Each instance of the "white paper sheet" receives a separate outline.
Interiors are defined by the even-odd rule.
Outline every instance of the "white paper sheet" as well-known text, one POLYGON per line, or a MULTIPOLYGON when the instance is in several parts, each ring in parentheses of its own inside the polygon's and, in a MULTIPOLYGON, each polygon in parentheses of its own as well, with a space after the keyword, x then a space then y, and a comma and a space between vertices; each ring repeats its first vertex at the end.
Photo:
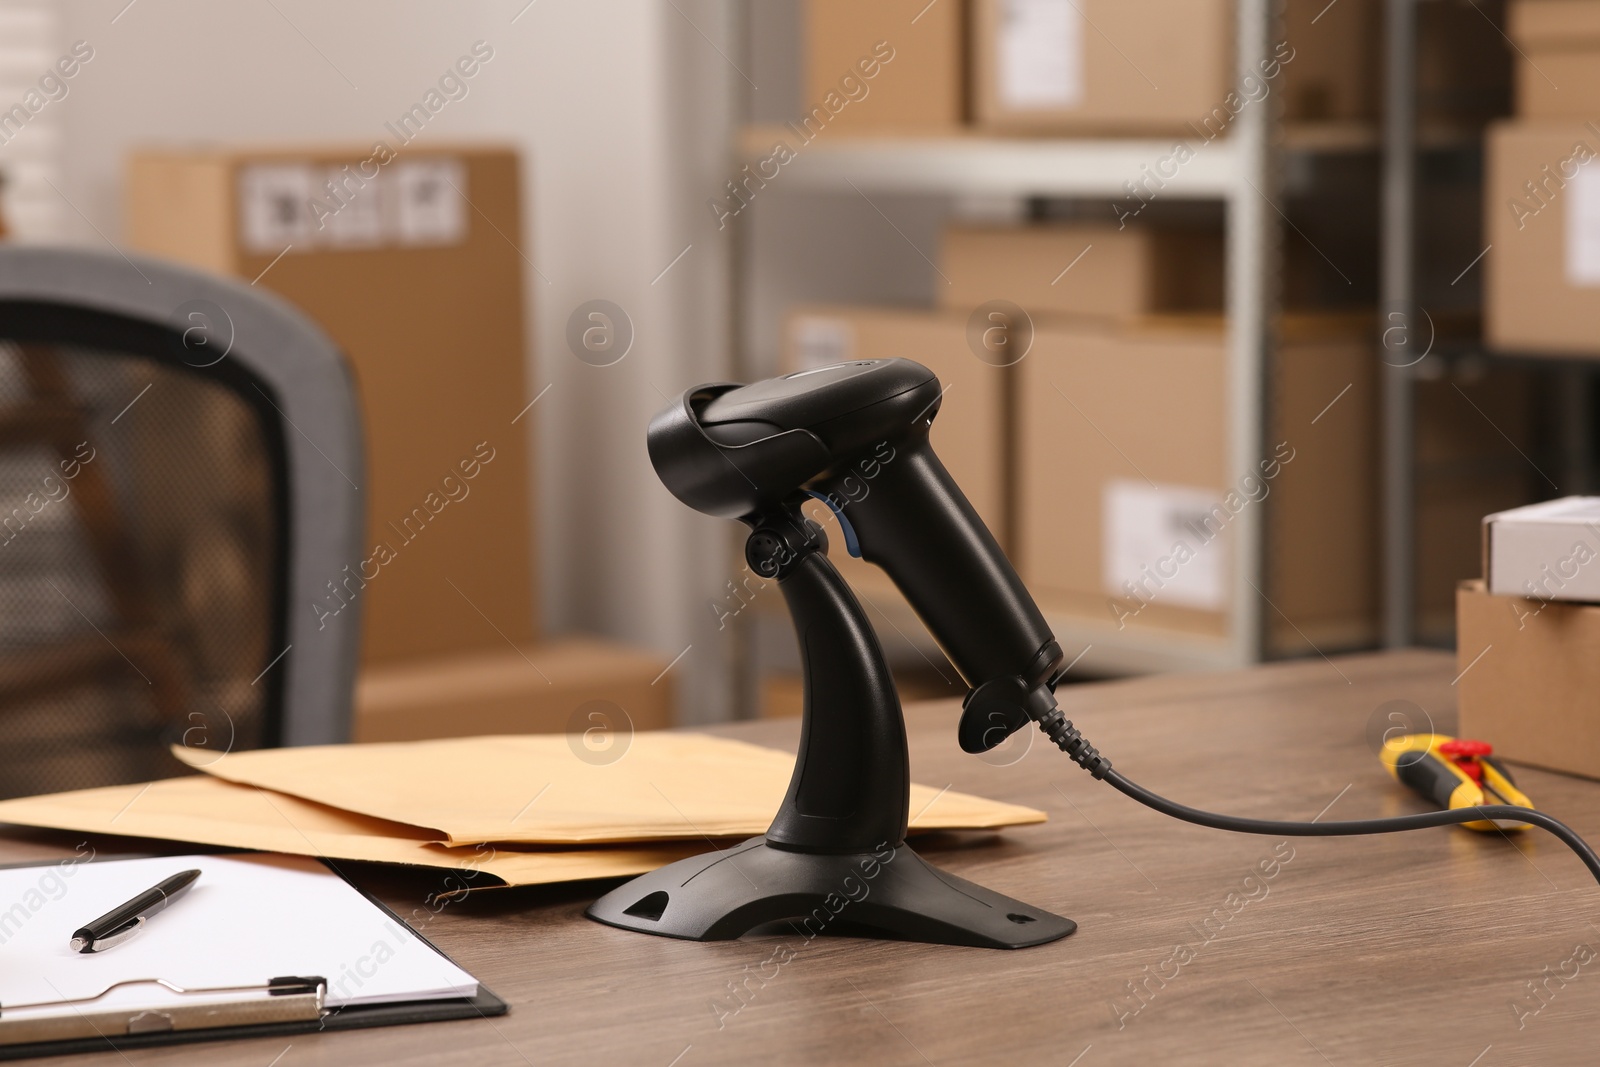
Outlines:
POLYGON ((1600 164, 1592 163, 1580 168, 1569 184, 1567 194, 1565 249, 1567 283, 1576 287, 1600 286, 1600 164))
POLYGON ((1228 545, 1221 539, 1224 528, 1216 513, 1224 496, 1219 491, 1180 486, 1152 486, 1142 481, 1113 480, 1105 486, 1103 501, 1104 512, 1103 579, 1107 593, 1123 599, 1131 596, 1125 584, 1132 582, 1138 599, 1208 610, 1222 610, 1227 605, 1226 564, 1228 545))
POLYGON ((311 199, 318 195, 316 174, 311 166, 303 164, 259 164, 243 168, 239 175, 241 238, 245 249, 251 253, 276 255, 290 245, 308 246, 315 241, 316 229, 310 206, 311 199))
POLYGON ((1004 106, 1019 109, 1071 108, 1082 103, 1084 93, 1083 16, 1071 0, 1004 0, 998 27, 999 98, 1004 106))
POLYGON ((396 213, 396 238, 400 245, 447 245, 459 243, 467 238, 466 167, 456 158, 420 161, 400 162, 393 165, 392 187, 396 213))
POLYGON ((365 178, 352 167, 330 168, 324 170, 319 220, 320 228, 316 243, 341 248, 373 248, 381 246, 386 238, 384 198, 393 194, 387 190, 387 177, 381 173, 371 178, 365 178))
MULTIPOLYGON (((168 857, 0 869, 0 1006, 91 997, 122 981, 161 978, 187 989, 260 985, 279 975, 326 977, 328 1007, 476 996, 478 983, 315 859, 278 855, 168 857), (73 931, 174 874, 197 867, 203 873, 194 886, 129 941, 98 953, 79 954, 68 947, 73 931)), ((123 989, 93 1008, 146 1009, 172 1005, 174 994, 149 986, 123 989)))

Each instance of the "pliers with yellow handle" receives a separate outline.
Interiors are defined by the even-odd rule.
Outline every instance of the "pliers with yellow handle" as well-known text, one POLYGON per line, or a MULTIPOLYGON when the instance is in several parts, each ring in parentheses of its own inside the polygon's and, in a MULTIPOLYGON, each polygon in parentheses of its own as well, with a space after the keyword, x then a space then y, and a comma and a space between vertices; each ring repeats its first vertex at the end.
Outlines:
MULTIPOLYGON (((1516 786, 1508 769, 1499 761, 1491 758, 1492 746, 1486 742, 1455 738, 1438 734, 1414 734, 1385 740, 1379 754, 1381 760, 1396 779, 1445 809, 1471 808, 1487 804, 1506 804, 1532 809, 1534 805, 1516 786)), ((1527 824, 1493 820, 1480 820, 1460 824, 1470 829, 1481 831, 1527 829, 1527 824)))

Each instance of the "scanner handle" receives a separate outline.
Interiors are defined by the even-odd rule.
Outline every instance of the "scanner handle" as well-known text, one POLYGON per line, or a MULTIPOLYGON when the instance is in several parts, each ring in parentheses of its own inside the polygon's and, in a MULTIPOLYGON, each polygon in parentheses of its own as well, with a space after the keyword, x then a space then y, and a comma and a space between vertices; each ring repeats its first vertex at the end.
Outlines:
POLYGON ((1044 618, 995 539, 930 446, 926 421, 918 423, 909 434, 891 439, 824 474, 808 487, 821 493, 854 535, 861 557, 883 568, 915 609, 970 688, 994 679, 1016 675, 1031 689, 1052 679, 1063 657, 1044 618))

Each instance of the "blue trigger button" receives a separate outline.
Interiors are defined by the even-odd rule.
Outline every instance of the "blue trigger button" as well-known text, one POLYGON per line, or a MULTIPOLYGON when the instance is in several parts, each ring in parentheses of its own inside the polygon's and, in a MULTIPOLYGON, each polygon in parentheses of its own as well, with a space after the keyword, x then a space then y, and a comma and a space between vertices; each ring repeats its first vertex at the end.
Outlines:
POLYGON ((845 516, 841 508, 837 506, 829 496, 812 491, 806 490, 807 494, 825 504, 834 514, 838 521, 848 554, 855 558, 863 558, 855 532, 845 516))

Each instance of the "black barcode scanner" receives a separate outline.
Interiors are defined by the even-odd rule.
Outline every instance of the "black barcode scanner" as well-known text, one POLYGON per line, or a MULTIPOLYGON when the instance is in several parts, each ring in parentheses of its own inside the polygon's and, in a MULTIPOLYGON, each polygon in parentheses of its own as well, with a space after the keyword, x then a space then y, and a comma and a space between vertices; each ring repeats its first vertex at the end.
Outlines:
POLYGON ((825 532, 800 512, 807 499, 820 498, 836 513, 846 549, 888 571, 972 688, 960 729, 962 746, 973 752, 994 746, 1029 719, 1030 703, 1054 708, 1049 688, 1063 656, 1041 615, 994 539, 930 447, 927 433, 941 402, 941 385, 928 369, 910 360, 844 362, 744 386, 717 384, 692 389, 651 421, 649 454, 660 479, 677 498, 697 510, 747 524, 746 561, 757 574, 777 581, 796 628, 805 694, 800 749, 787 795, 766 834, 725 851, 686 859, 629 882, 595 902, 588 914, 615 926, 699 940, 734 938, 761 924, 798 919, 811 928, 989 947, 1021 947, 1055 940, 1076 929, 1073 922, 938 870, 905 845, 910 780, 903 715, 879 642, 858 600, 828 560, 825 532))
POLYGON ((1542 812, 1504 804, 1379 819, 1302 823, 1223 816, 1168 801, 1121 776, 1063 715, 1053 696, 1064 658, 1042 615, 990 533, 934 453, 927 437, 943 393, 932 371, 907 359, 843 362, 748 385, 716 384, 691 389, 650 423, 649 456, 665 487, 690 508, 747 524, 746 561, 757 574, 778 580, 800 647, 805 699, 799 752, 786 797, 766 834, 726 850, 685 859, 630 881, 594 903, 587 914, 613 926, 696 940, 730 939, 780 919, 799 923, 804 933, 858 933, 966 945, 1019 948, 1055 941, 1076 929, 1073 922, 933 868, 907 846, 909 771, 902 711, 875 634, 858 601, 828 560, 825 533, 800 512, 808 498, 821 498, 836 514, 846 549, 886 570, 970 686, 957 732, 963 750, 985 752, 1031 720, 1078 765, 1146 806, 1203 826, 1268 835, 1337 836, 1378 833, 1493 819, 1540 825, 1572 847, 1600 881, 1600 859, 1570 828, 1542 812))
POLYGON ((838 363, 741 387, 720 385, 693 390, 652 422, 648 437, 651 459, 665 486, 687 505, 707 513, 759 525, 793 523, 807 495, 822 499, 835 512, 849 553, 882 567, 910 602, 972 690, 958 740, 967 752, 986 751, 1029 722, 1029 703, 1051 706, 1047 691, 1065 659, 1044 618, 994 538, 933 451, 927 434, 943 397, 938 380, 926 367, 906 359, 838 363))

